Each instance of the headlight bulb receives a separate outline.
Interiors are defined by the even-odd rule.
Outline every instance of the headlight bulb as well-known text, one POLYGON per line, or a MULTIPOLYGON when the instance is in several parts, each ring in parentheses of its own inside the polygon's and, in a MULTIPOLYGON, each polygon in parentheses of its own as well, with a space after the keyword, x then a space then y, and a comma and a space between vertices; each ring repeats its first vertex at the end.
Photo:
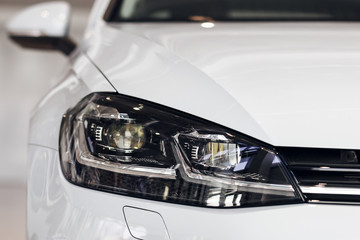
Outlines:
POLYGON ((135 150, 139 149, 143 146, 146 139, 144 129, 142 125, 138 124, 129 123, 125 123, 123 124, 113 124, 109 126, 108 136, 108 140, 111 146, 122 150, 135 150))

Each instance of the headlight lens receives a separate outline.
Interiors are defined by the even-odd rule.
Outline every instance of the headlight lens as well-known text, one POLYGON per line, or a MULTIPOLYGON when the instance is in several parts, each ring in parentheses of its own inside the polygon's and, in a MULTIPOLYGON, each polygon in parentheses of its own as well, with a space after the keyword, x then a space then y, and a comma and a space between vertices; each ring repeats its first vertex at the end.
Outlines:
POLYGON ((212 123, 181 112, 141 100, 110 93, 96 93, 88 96, 64 115, 61 128, 60 143, 61 166, 66 179, 75 184, 85 187, 137 197, 190 205, 216 207, 237 207, 301 202, 302 199, 284 165, 274 149, 258 141, 212 123))

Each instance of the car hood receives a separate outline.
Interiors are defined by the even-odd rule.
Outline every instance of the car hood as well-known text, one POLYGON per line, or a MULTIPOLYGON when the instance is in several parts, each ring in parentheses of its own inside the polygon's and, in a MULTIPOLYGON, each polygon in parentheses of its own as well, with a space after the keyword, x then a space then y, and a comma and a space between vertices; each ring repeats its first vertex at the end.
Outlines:
POLYGON ((138 97, 172 107, 218 123, 277 146, 337 148, 360 149, 358 137, 360 129, 360 24, 356 23, 217 23, 213 26, 199 23, 160 23, 146 24, 124 24, 102 25, 88 38, 87 55, 102 72, 119 93, 138 97))

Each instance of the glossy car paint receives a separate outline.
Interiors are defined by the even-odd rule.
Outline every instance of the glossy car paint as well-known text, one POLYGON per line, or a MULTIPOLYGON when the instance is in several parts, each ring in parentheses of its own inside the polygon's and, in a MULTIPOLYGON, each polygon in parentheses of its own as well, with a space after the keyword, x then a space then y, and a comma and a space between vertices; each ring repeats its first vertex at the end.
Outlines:
POLYGON ((20 13, 8 22, 6 27, 10 35, 17 36, 35 36, 42 37, 40 36, 55 37, 63 37, 67 35, 69 27, 70 10, 70 6, 68 3, 59 1, 60 2, 52 2, 42 3, 36 4, 26 9, 20 13))
POLYGON ((306 24, 302 23, 236 24, 217 24, 213 29, 202 29, 200 24, 157 25, 145 24, 107 25, 101 18, 109 1, 97 1, 81 49, 73 55, 59 85, 47 95, 35 110, 32 118, 29 145, 28 200, 28 239, 87 239, 133 239, 124 216, 124 207, 131 207, 151 211, 160 215, 166 227, 167 235, 163 233, 163 225, 150 229, 140 222, 147 221, 146 215, 134 216, 138 232, 145 239, 206 239, 263 239, 267 238, 288 239, 359 239, 360 234, 357 230, 357 217, 360 213, 360 207, 347 205, 304 204, 238 209, 213 209, 192 207, 139 199, 82 188, 69 183, 64 178, 59 164, 58 141, 61 118, 67 109, 73 106, 85 95, 96 91, 118 92, 163 104, 221 124, 275 145, 314 147, 360 148, 356 136, 359 106, 356 77, 360 75, 356 68, 359 48, 356 40, 360 34, 357 29, 358 24, 306 24), (195 34, 197 39, 204 37, 201 42, 195 42, 195 34), (193 41, 185 45, 182 41, 193 41), (222 33, 230 37, 221 37, 222 33))
POLYGON ((139 97, 179 109, 218 123, 277 146, 340 148, 360 148, 357 133, 360 129, 360 96, 357 92, 360 74, 360 46, 357 42, 360 38, 359 23, 215 23, 213 28, 203 28, 200 23, 180 23, 156 24, 124 24, 102 25, 90 40, 87 54, 111 82, 119 92, 139 97))

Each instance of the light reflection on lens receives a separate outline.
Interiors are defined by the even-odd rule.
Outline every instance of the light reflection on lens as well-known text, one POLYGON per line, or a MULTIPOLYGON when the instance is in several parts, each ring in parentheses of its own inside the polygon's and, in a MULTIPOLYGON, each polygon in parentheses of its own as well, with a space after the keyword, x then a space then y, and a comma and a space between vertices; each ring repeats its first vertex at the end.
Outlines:
POLYGON ((121 125, 113 124, 110 126, 108 139, 111 144, 112 147, 116 147, 120 149, 140 149, 143 145, 145 141, 145 134, 143 126, 138 124, 123 124, 121 125))

